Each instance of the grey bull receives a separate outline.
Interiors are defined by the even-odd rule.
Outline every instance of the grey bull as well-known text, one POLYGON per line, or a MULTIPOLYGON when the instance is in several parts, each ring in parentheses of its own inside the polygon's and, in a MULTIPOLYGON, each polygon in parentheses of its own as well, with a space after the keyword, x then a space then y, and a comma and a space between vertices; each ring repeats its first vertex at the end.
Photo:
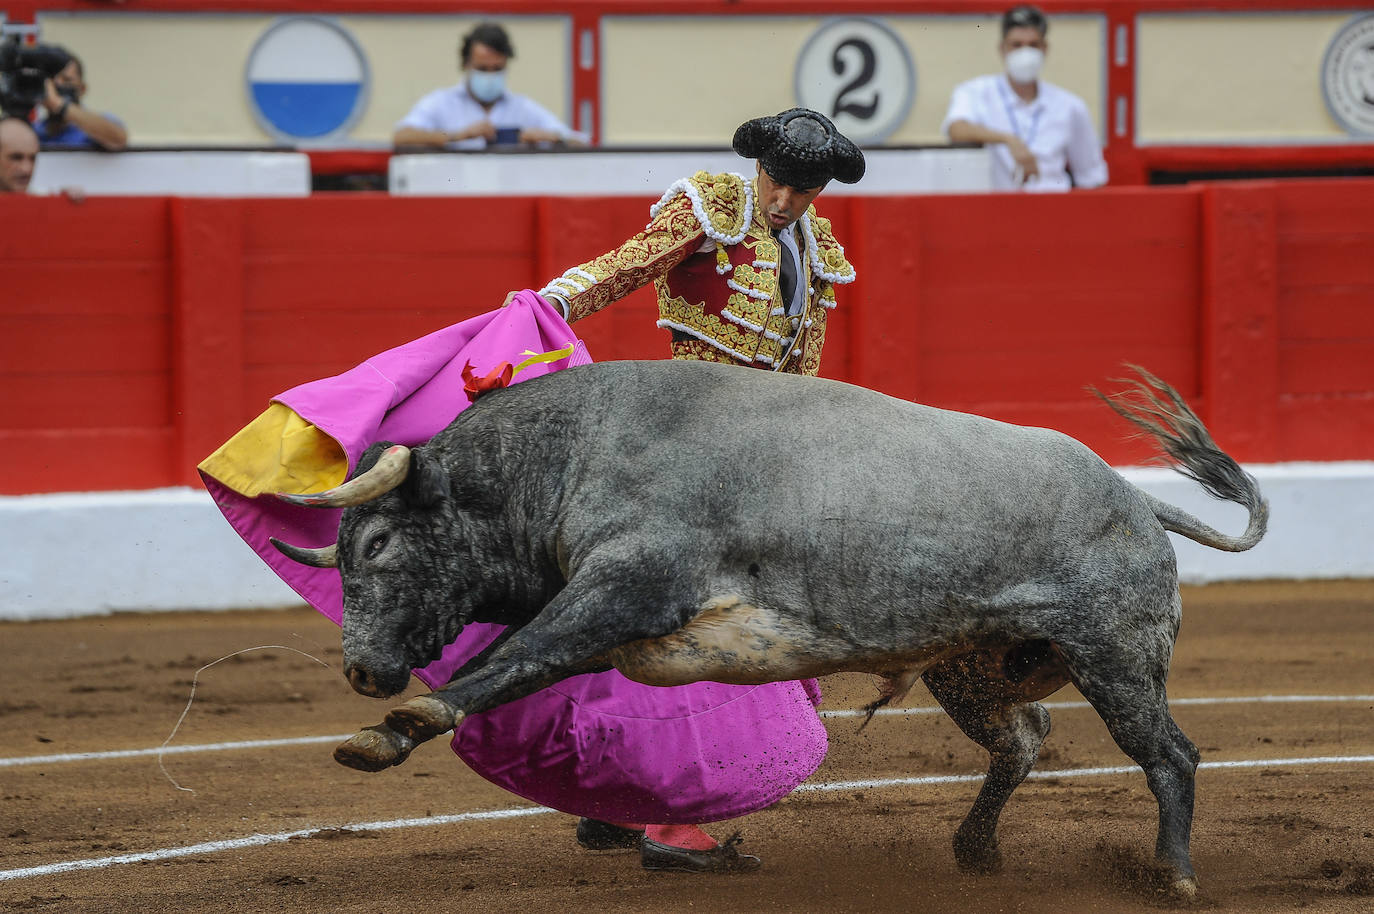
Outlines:
POLYGON ((1160 809, 1156 852, 1181 896, 1197 891, 1189 854, 1197 750, 1169 714, 1165 683, 1182 612, 1169 530, 1224 551, 1249 549, 1264 535, 1268 509, 1254 480, 1214 444, 1203 425, 1172 388, 1143 372, 1132 394, 1103 399, 1156 438, 1180 471, 1250 512, 1246 532, 1230 537, 1131 485, 1084 445, 1061 433, 916 405, 847 384, 695 362, 657 361, 590 364, 487 394, 423 447, 373 445, 352 480, 327 493, 285 497, 299 504, 344 506, 337 544, 316 550, 276 544, 297 562, 338 567, 343 579, 343 659, 352 687, 367 696, 393 696, 470 621, 505 623, 506 637, 460 670, 446 688, 412 699, 335 750, 340 763, 370 771, 401 763, 417 745, 479 713, 574 675, 614 667, 633 680, 662 686, 705 680, 749 684, 857 670, 883 676, 882 701, 900 695, 920 677, 957 725, 991 754, 988 777, 953 842, 957 862, 966 870, 987 871, 999 865, 995 828, 1004 804, 1032 767, 1051 722, 1040 700, 1071 681, 1100 715, 1120 749, 1143 769, 1160 809))

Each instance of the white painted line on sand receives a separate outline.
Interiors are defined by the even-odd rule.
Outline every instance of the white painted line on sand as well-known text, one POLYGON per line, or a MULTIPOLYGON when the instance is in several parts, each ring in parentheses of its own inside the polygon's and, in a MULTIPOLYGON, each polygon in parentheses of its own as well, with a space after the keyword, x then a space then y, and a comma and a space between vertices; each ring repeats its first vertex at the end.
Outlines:
POLYGON ((524 807, 489 811, 345 825, 338 828, 313 828, 269 834, 256 834, 241 838, 207 842, 195 845, 106 857, 67 861, 45 865, 0 871, 0 881, 49 875, 78 870, 98 869, 133 863, 155 862, 183 857, 276 844, 334 830, 379 831, 450 824, 468 821, 505 819, 549 813, 555 811, 544 807, 524 807))
MULTIPOLYGON (((860 780, 799 785, 793 793, 826 792, 859 789, 981 782, 985 776, 981 774, 966 774, 860 780)), ((1342 764, 1363 764, 1374 763, 1374 755, 1357 755, 1282 759, 1264 759, 1206 762, 1199 764, 1199 770, 1342 764)), ((1027 776, 1027 780, 1046 780, 1081 777, 1107 776, 1142 771, 1136 764, 1110 767, 1032 771, 1027 776)))
POLYGON ((0 758, 0 767, 105 760, 127 758, 247 749, 268 748, 331 742, 341 742, 354 734, 333 735, 244 741, 138 749, 59 754, 26 757, 0 758))
MULTIPOLYGON (((355 734, 345 734, 173 746, 136 749, 0 758, 0 768, 30 765, 94 761, 153 756, 292 746, 343 741, 355 734)), ((1374 703, 1374 695, 1264 695, 1250 696, 1185 698, 1171 699, 1170 706, 1259 703, 1374 703)), ((875 716, 911 716, 944 713, 938 705, 907 708, 886 708, 878 710, 875 716)), ((863 717, 867 713, 859 710, 830 710, 819 712, 822 719, 863 717)), ((1073 702, 1044 702, 1047 709, 1080 709, 1090 707, 1086 701, 1073 702)))
MULTIPOLYGON (((1258 696, 1203 697, 1197 698, 1176 698, 1169 701, 1171 707, 1184 706, 1259 703, 1307 703, 1311 702, 1374 703, 1374 695, 1264 695, 1258 696)), ((938 706, 922 706, 907 708, 884 708, 877 711, 875 716, 906 716, 943 713, 943 709, 938 706)), ((867 711, 854 710, 819 711, 821 718, 844 718, 865 716, 867 711)), ((1049 709, 1078 709, 1091 707, 1087 701, 1069 702, 1042 702, 1043 706, 1049 709)))
MULTIPOLYGON (((80 870, 100 869, 133 863, 146 863, 276 844, 334 830, 327 827, 248 836, 193 845, 106 857, 81 859, 0 871, 0 881, 46 876, 80 870)), ((415 828, 485 820, 500 820, 555 812, 545 807, 516 807, 489 811, 350 824, 337 828, 363 832, 415 828)), ((845 781, 800 785, 795 792, 805 793, 920 785, 938 785, 982 781, 983 775, 969 774, 845 781)), ((1374 763, 1374 755, 1244 760, 1202 763, 1200 769, 1262 768, 1374 763)), ((1103 776, 1139 772, 1139 767, 1133 765, 1031 772, 1029 779, 1052 779, 1103 776)))

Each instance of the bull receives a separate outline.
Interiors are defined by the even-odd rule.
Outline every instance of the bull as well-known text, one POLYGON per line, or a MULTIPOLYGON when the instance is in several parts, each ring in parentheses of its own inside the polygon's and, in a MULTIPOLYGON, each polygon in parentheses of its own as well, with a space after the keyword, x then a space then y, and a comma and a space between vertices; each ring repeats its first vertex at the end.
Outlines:
POLYGON ((1200 420, 1172 388, 1142 370, 1131 391, 1102 399, 1157 440, 1179 471, 1250 513, 1244 534, 1228 536, 1132 485, 1081 443, 1063 434, 905 402, 847 384, 698 362, 608 362, 574 368, 487 394, 423 447, 373 445, 350 481, 325 493, 281 497, 302 505, 344 507, 336 544, 316 550, 276 543, 294 561, 340 569, 345 673, 356 692, 393 697, 471 621, 508 625, 503 638, 460 670, 445 688, 413 698, 336 749, 338 762, 375 771, 404 761, 414 747, 481 712, 579 674, 615 668, 633 681, 664 686, 703 680, 748 684, 859 670, 884 677, 879 703, 898 697, 920 677, 956 725, 991 754, 987 777, 953 839, 956 862, 967 871, 992 871, 1000 864, 995 829, 1005 802, 1033 767, 1051 721, 1039 700, 1072 682, 1101 717, 1121 750, 1143 769, 1158 806, 1157 854, 1178 896, 1197 893, 1189 852, 1198 751, 1170 716, 1165 685, 1182 609, 1169 530, 1219 550, 1249 550, 1265 533, 1268 509, 1255 481, 1215 444, 1200 420))

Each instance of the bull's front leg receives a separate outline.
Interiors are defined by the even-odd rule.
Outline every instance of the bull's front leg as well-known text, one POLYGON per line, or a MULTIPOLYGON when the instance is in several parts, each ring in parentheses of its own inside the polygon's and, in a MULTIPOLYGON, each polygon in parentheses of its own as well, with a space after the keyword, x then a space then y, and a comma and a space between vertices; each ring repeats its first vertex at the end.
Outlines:
POLYGON ((368 772, 376 772, 405 762, 414 746, 414 741, 383 724, 365 728, 335 748, 333 755, 335 760, 344 766, 368 772))
POLYGON ((629 641, 665 636, 680 627, 684 618, 681 608, 689 605, 680 592, 647 596, 641 579, 630 593, 617 593, 615 588, 568 585, 539 615, 514 635, 479 669, 430 694, 418 696, 391 711, 381 725, 364 729, 335 749, 334 758, 344 766, 367 771, 378 771, 404 762, 415 746, 457 727, 465 717, 529 695, 571 676, 605 669, 604 654, 629 641))
MULTIPOLYGON (((412 739, 383 724, 366 728, 337 747, 334 754, 336 760, 347 767, 369 771, 377 771, 402 763, 409 755, 415 744, 412 739)), ((475 656, 469 659, 453 676, 451 681, 455 681, 484 666, 488 659, 508 641, 520 629, 510 625, 495 640, 475 656)))

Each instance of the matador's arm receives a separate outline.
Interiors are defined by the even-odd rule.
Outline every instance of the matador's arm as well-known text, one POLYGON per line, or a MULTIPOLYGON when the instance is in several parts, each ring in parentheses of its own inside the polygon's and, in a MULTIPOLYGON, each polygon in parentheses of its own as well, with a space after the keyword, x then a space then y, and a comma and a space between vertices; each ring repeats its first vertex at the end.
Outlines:
POLYGON ((700 248, 705 232, 693 211, 692 202, 686 195, 679 195, 665 204, 645 228, 616 249, 570 269, 549 283, 539 294, 562 305, 569 322, 579 320, 624 297, 647 283, 671 270, 700 248))

